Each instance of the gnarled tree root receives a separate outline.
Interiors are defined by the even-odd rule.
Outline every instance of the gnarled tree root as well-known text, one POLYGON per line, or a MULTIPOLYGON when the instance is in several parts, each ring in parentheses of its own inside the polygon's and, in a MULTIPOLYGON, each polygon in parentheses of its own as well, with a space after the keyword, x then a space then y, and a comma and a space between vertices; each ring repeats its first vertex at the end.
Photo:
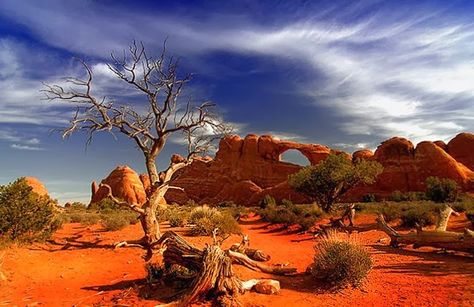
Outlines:
POLYGON ((246 291, 251 289, 254 285, 260 282, 260 280, 243 281, 234 275, 232 267, 233 263, 237 263, 245 266, 251 269, 277 275, 286 275, 295 273, 297 269, 285 267, 274 267, 268 266, 253 260, 241 253, 230 250, 222 250, 215 239, 215 244, 208 245, 202 250, 195 247, 188 243, 182 237, 171 231, 167 231, 160 239, 157 243, 161 245, 163 249, 163 261, 165 266, 177 264, 197 272, 197 274, 190 284, 187 290, 178 301, 173 302, 163 306, 187 306, 204 298, 213 297, 220 303, 226 305, 231 305, 237 303, 238 296, 246 291))

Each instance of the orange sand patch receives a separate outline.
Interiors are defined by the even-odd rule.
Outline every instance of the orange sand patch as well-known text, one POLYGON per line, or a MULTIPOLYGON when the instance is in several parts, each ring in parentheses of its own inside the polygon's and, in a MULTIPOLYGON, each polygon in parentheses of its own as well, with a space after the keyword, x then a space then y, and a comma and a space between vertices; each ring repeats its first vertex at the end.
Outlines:
MULTIPOLYGON (((3 270, 8 279, 1 287, 0 306, 16 305, 21 306, 39 304, 46 306, 83 306, 92 305, 153 306, 162 302, 147 297, 144 282, 146 274, 141 250, 134 248, 113 249, 111 244, 123 240, 140 239, 142 232, 138 224, 116 232, 104 232, 99 226, 85 227, 78 224, 68 224, 54 235, 54 243, 38 244, 28 247, 16 247, 5 250, 3 270)), ((329 293, 321 291, 316 283, 308 276, 301 275, 293 277, 272 277, 280 280, 282 289, 280 294, 271 296, 248 292, 241 299, 245 306, 351 306, 355 303, 360 306, 472 306, 474 302, 474 258, 453 253, 443 254, 431 249, 396 249, 388 246, 388 241, 378 241, 386 236, 382 231, 370 230, 358 234, 359 238, 369 249, 376 263, 363 289, 348 289, 338 293, 329 293)), ((250 235, 252 247, 264 250, 272 256, 271 264, 286 264, 297 267, 300 273, 312 262, 314 242, 310 240, 298 242, 291 241, 305 238, 305 235, 289 234, 259 222, 251 221, 241 226, 250 235)), ((266 274, 251 271, 235 265, 237 275, 244 279, 270 277, 266 274)), ((372 226, 376 217, 366 215, 356 218, 356 224, 362 226, 372 226)), ((463 217, 454 218, 451 224, 457 229, 467 225, 463 217)), ((196 238, 190 237, 190 241, 199 246, 211 240, 202 237, 196 238)), ((235 236, 225 241, 225 247, 240 240, 235 236)), ((163 231, 169 229, 164 225, 163 231)))

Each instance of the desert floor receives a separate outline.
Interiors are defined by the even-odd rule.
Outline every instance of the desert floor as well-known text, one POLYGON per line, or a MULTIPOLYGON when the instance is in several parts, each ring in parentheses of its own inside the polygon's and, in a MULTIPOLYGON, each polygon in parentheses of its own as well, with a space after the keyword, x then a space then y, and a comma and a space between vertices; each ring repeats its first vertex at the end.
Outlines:
MULTIPOLYGON (((132 248, 112 249, 113 243, 126 239, 132 240, 140 238, 142 234, 139 224, 114 232, 104 232, 99 225, 88 227, 77 224, 68 224, 55 234, 51 242, 25 247, 15 247, 4 250, 3 270, 8 280, 1 285, 0 306, 38 306, 153 306, 160 303, 156 298, 164 294, 158 289, 150 289, 144 279, 146 275, 141 249, 132 248)), ((271 296, 249 292, 240 298, 245 306, 414 306, 474 306, 474 258, 465 255, 440 252, 428 249, 396 249, 389 246, 384 233, 376 229, 358 233, 358 238, 368 247, 376 263, 363 289, 349 289, 336 293, 329 293, 322 290, 321 284, 313 282, 309 276, 276 277, 281 283, 282 290, 279 294, 271 296)), ((305 235, 292 234, 256 221, 248 221, 242 225, 244 232, 250 235, 252 247, 264 250, 273 256, 270 263, 287 264, 297 267, 299 272, 303 272, 312 261, 314 241, 292 242, 296 239, 304 239, 305 235)), ((269 277, 271 276, 235 266, 237 274, 243 279, 269 277)), ((361 215, 356 220, 356 225, 364 227, 375 226, 375 215, 361 215)), ((460 230, 468 224, 462 216, 451 220, 451 229, 460 230)), ((204 237, 188 237, 190 241, 199 246, 211 240, 204 237)), ((225 246, 240 241, 236 235, 225 242, 225 246)), ((170 229, 165 223, 161 229, 165 231, 170 229)))

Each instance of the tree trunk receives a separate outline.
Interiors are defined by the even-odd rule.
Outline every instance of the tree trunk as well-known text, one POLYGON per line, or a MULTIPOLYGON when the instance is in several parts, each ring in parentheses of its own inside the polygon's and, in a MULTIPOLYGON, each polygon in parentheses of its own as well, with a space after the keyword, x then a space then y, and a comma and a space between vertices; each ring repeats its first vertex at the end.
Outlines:
POLYGON ((146 212, 140 216, 140 221, 145 234, 144 242, 146 247, 150 246, 160 238, 161 234, 159 229, 159 225, 158 221, 156 217, 156 210, 154 210, 152 205, 147 202, 143 208, 146 212))
POLYGON ((250 289, 262 280, 253 280, 244 282, 234 275, 232 264, 237 263, 243 265, 253 270, 279 275, 295 274, 296 269, 287 267, 282 268, 278 267, 270 267, 252 260, 245 255, 231 250, 222 250, 214 237, 214 244, 207 245, 203 250, 198 249, 187 242, 181 237, 172 231, 169 231, 164 233, 157 243, 166 246, 163 255, 163 259, 164 265, 169 267, 174 264, 178 264, 196 272, 196 275, 185 292, 179 300, 163 306, 188 306, 192 303, 196 302, 205 297, 212 297, 218 299, 221 304, 230 305, 239 305, 236 300, 239 295, 250 289))
POLYGON ((379 226, 391 239, 390 245, 396 247, 400 244, 412 244, 416 248, 426 246, 441 248, 451 250, 462 251, 474 253, 474 232, 467 229, 462 233, 448 231, 438 230, 427 231, 419 230, 416 232, 405 234, 401 234, 396 231, 386 223, 382 215, 378 215, 377 221, 379 226))

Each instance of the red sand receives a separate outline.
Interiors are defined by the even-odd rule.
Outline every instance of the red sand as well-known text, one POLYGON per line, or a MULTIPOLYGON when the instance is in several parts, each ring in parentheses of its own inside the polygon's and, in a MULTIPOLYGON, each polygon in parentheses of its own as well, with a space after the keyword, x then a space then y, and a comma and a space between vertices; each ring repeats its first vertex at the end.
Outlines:
MULTIPOLYGON (((68 224, 54 235, 54 243, 39 244, 29 247, 16 247, 5 250, 3 270, 8 280, 1 285, 0 306, 18 305, 69 306, 105 305, 134 306, 153 306, 161 302, 145 297, 143 288, 145 273, 142 250, 134 248, 111 249, 111 244, 123 240, 138 239, 142 234, 139 224, 116 232, 103 232, 99 226, 85 227, 78 224, 68 224)), ((429 249, 397 249, 387 246, 387 240, 380 244, 379 239, 387 237, 384 233, 377 230, 371 230, 359 234, 360 240, 367 245, 375 261, 375 265, 363 289, 347 289, 338 293, 322 292, 309 276, 283 277, 273 277, 281 281, 282 290, 280 294, 271 296, 247 292, 241 299, 245 306, 350 306, 356 304, 360 306, 474 306, 474 261, 472 257, 451 253, 445 254, 429 249)), ((291 242, 305 237, 301 235, 291 234, 257 223, 242 226, 251 239, 251 246, 268 252, 272 257, 271 263, 288 263, 303 272, 313 259, 313 241, 291 242)), ((245 279, 271 276, 236 266, 236 274, 245 279)), ((374 216, 359 216, 356 225, 374 224, 374 216)), ((451 223, 456 230, 468 225, 463 218, 454 218, 451 223)), ((209 238, 189 238, 194 244, 202 246, 209 238)), ((239 241, 238 236, 226 240, 226 246, 239 241)))

